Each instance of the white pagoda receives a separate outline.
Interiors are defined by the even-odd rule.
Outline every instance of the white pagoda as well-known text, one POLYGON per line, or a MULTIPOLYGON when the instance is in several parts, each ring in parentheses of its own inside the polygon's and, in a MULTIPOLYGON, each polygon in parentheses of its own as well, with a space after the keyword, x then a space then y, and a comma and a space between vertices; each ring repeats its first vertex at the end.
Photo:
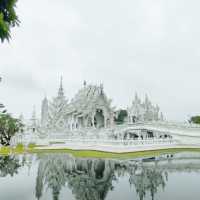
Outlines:
POLYGON ((127 109, 128 113, 128 122, 130 123, 134 123, 140 121, 140 122, 153 121, 162 121, 164 120, 162 112, 160 112, 160 109, 158 105, 153 105, 151 101, 149 99, 147 95, 145 95, 145 99, 143 103, 139 97, 138 96, 136 92, 135 94, 135 98, 132 103, 132 105, 127 109))
POLYGON ((102 84, 98 85, 87 85, 85 81, 82 89, 81 88, 72 100, 68 103, 65 97, 62 82, 62 78, 59 89, 57 97, 53 98, 52 101, 48 101, 46 97, 44 99, 42 103, 41 116, 41 123, 42 127, 45 127, 51 130, 58 131, 69 130, 73 130, 92 127, 93 128, 104 128, 113 125, 114 117, 114 107, 111 107, 111 100, 107 98, 105 94, 104 89, 102 84))

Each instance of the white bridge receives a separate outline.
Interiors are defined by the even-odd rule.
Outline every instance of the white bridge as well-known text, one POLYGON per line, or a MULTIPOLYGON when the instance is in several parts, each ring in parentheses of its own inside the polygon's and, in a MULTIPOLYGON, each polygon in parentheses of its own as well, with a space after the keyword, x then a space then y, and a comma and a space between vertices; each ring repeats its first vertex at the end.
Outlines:
POLYGON ((13 139, 12 144, 15 145, 21 143, 27 145, 31 143, 35 143, 44 146, 39 148, 50 149, 61 149, 65 148, 77 150, 95 150, 111 152, 127 152, 140 151, 160 149, 177 148, 200 148, 200 126, 194 125, 177 123, 161 122, 153 122, 149 123, 140 123, 121 125, 115 126, 111 128, 103 129, 77 129, 77 130, 60 133, 48 133, 40 132, 40 130, 36 133, 28 133, 24 135, 20 134, 13 139))

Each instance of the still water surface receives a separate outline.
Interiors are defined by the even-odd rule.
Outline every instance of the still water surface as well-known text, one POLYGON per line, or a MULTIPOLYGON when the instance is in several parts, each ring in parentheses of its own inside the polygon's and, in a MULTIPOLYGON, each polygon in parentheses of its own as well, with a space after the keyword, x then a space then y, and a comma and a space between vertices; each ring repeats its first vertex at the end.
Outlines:
POLYGON ((171 155, 164 155, 157 157, 132 159, 126 160, 99 159, 83 158, 76 158, 71 155, 65 154, 50 154, 10 156, 0 157, 0 200, 32 200, 36 199, 45 200, 130 200, 177 200, 200 199, 200 153, 189 153, 185 152, 171 155))

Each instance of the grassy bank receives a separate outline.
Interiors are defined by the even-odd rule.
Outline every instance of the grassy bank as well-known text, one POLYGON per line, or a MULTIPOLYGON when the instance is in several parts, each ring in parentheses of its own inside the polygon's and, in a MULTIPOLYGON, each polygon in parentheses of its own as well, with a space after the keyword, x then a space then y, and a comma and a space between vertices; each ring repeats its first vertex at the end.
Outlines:
POLYGON ((31 145, 26 148, 22 145, 19 144, 18 146, 14 148, 8 147, 1 147, 0 150, 0 155, 20 154, 24 154, 28 153, 33 154, 54 153, 66 153, 71 154, 76 157, 80 157, 103 158, 116 158, 123 159, 130 158, 149 157, 158 156, 164 154, 172 154, 182 152, 200 152, 200 148, 190 149, 192 148, 181 148, 183 149, 178 148, 159 150, 143 151, 137 152, 119 153, 115 153, 99 151, 91 150, 81 150, 61 149, 37 149, 35 145, 31 145))

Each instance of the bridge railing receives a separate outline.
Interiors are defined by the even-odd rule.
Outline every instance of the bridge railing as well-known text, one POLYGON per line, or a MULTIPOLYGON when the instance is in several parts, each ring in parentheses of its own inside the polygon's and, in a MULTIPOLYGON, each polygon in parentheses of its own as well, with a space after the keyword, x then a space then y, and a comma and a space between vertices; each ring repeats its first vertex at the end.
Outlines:
POLYGON ((148 125, 158 126, 159 128, 159 126, 173 128, 184 128, 195 129, 199 129, 200 131, 200 125, 196 124, 192 124, 188 123, 177 122, 163 121, 164 122, 160 121, 152 121, 150 122, 141 122, 129 124, 126 125, 133 126, 148 125))
POLYGON ((169 138, 165 139, 146 139, 140 140, 142 139, 134 140, 107 140, 99 139, 101 140, 93 139, 61 139, 49 139, 41 140, 43 139, 33 138, 28 140, 23 138, 21 138, 14 142, 13 141, 13 146, 17 145, 19 143, 23 143, 21 144, 27 145, 31 143, 34 143, 38 145, 53 146, 78 146, 123 146, 132 146, 149 145, 153 145, 172 144, 178 144, 179 142, 180 141, 169 138))
POLYGON ((157 144, 170 144, 178 142, 172 139, 154 139, 132 140, 73 140, 67 139, 69 140, 65 140, 66 145, 67 144, 72 143, 76 142, 74 143, 87 144, 102 145, 102 146, 106 145, 127 146, 140 145, 157 144))

